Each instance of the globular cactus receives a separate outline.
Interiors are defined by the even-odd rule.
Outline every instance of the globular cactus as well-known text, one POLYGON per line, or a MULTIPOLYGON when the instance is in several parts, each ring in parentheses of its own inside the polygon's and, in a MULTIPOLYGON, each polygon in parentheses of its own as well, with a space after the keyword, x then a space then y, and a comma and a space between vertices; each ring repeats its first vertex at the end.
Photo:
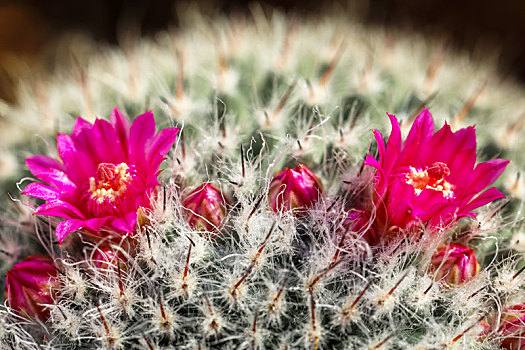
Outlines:
MULTIPOLYGON (((236 349, 522 349, 524 292, 522 271, 524 182, 520 172, 525 163, 523 133, 524 91, 518 84, 500 78, 488 58, 472 59, 444 47, 441 41, 372 29, 334 14, 313 20, 290 19, 278 12, 265 14, 254 6, 253 18, 207 16, 189 6, 179 29, 150 39, 125 39, 121 48, 100 47, 78 39, 69 51, 74 63, 37 82, 27 81, 20 86, 18 106, 0 105, 9 127, 2 129, 2 151, 13 159, 24 159, 33 176, 18 182, 21 195, 11 194, 17 211, 5 205, 2 233, 3 272, 9 270, 0 330, 1 348, 34 349, 117 348, 236 349), (26 256, 38 253, 50 256, 35 262, 26 256), (55 269, 44 282, 41 275, 52 264, 55 269)), ((19 174, 24 165, 19 164, 9 178, 19 174)))

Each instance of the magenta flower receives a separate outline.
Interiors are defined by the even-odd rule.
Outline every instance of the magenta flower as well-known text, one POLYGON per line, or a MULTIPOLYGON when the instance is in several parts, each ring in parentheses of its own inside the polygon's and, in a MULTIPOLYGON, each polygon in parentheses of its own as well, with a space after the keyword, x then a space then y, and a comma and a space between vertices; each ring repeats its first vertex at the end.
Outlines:
POLYGON ((57 276, 57 272, 51 259, 47 257, 39 255, 33 255, 26 258, 22 261, 16 264, 7 272, 6 281, 5 299, 10 307, 22 316, 26 316, 30 318, 38 318, 43 321, 46 321, 49 315, 49 311, 45 306, 53 303, 53 291, 58 285, 57 276))
POLYGON ((309 168, 303 165, 300 165, 293 169, 286 168, 274 176, 269 186, 268 199, 270 207, 276 212, 281 212, 291 210, 296 210, 300 211, 312 207, 318 200, 322 191, 322 183, 309 168))
POLYGON ((506 308, 502 313, 501 320, 501 324, 498 330, 499 335, 503 338, 501 345, 500 343, 501 348, 509 350, 525 350, 525 304, 518 304, 506 308))
POLYGON ((432 266, 435 270, 435 280, 446 282, 450 285, 458 285, 468 281, 478 274, 480 267, 473 250, 460 244, 446 244, 438 248, 437 252, 432 257, 431 262, 432 266))
POLYGON ((450 224, 464 217, 475 217, 473 210, 499 198, 504 198, 503 194, 494 187, 481 192, 500 176, 509 162, 508 160, 496 159, 476 165, 476 138, 474 126, 452 132, 450 126, 446 124, 434 134, 434 122, 432 116, 426 108, 416 119, 406 140, 402 141, 399 124, 395 116, 389 115, 392 126, 392 131, 385 148, 383 136, 378 130, 374 130, 379 152, 379 161, 368 154, 365 164, 376 168, 374 188, 374 203, 376 210, 376 218, 374 226, 382 238, 388 238, 400 232, 422 224, 431 227, 450 224))
POLYGON ((185 197, 182 204, 185 211, 187 220, 189 224, 193 229, 217 233, 218 232, 223 222, 226 215, 226 209, 227 203, 221 191, 211 184, 207 183, 204 183, 185 197))
POLYGON ((26 163, 30 171, 40 180, 49 185, 36 182, 30 184, 24 189, 23 194, 48 201, 36 209, 35 214, 61 217, 66 219, 58 224, 55 232, 59 243, 71 232, 82 228, 96 233, 102 230, 124 235, 133 231, 137 221, 137 209, 150 207, 151 197, 155 195, 158 183, 159 166, 174 143, 179 128, 167 128, 155 133, 155 122, 152 112, 147 112, 136 118, 133 124, 115 107, 110 117, 110 122, 98 118, 93 125, 82 118, 77 119, 71 135, 61 134, 57 135, 57 145, 60 161, 43 155, 34 156, 26 159, 26 163))

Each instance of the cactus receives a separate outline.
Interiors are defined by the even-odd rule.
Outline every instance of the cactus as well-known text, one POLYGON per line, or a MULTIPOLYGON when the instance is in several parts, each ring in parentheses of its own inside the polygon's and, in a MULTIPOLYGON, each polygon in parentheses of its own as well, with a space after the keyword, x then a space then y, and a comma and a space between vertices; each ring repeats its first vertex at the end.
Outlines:
MULTIPOLYGON (((472 58, 445 48, 442 41, 370 28, 334 14, 299 22, 276 11, 267 15, 255 6, 252 18, 208 16, 189 6, 179 30, 159 34, 155 39, 126 39, 120 48, 102 47, 77 38, 68 52, 74 62, 39 81, 25 81, 19 88, 19 105, 0 105, 9 127, 2 129, 2 159, 27 160, 28 168, 46 185, 27 177, 19 182, 20 196, 7 186, 14 201, 3 209, 2 247, 3 273, 29 254, 49 254, 58 273, 53 278, 52 302, 45 305, 45 319, 20 313, 8 300, 1 309, 1 348, 38 349, 102 348, 181 349, 500 349, 521 349, 523 291, 523 209, 525 184, 520 172, 525 165, 523 129, 524 89, 512 81, 501 79, 489 57, 472 58), (67 167, 83 167, 91 158, 68 163, 60 146, 66 136, 110 123, 90 121, 107 117, 115 106, 129 117, 146 114, 171 137, 148 165, 148 181, 139 186, 141 198, 130 211, 113 211, 120 196, 123 202, 142 172, 116 160, 100 163, 86 188, 96 205, 109 205, 102 210, 78 209, 102 221, 79 223, 79 216, 44 210, 43 198, 48 204, 70 190, 56 187, 64 177, 51 177, 40 168, 66 173, 57 159, 54 137, 60 131, 58 155, 67 167), (386 171, 397 139, 406 141, 409 129, 435 131, 431 111, 440 127, 447 120, 455 133, 443 126, 443 133, 459 141, 451 150, 456 166, 466 166, 477 146, 478 172, 453 174, 453 165, 435 161, 419 168, 413 163, 402 177, 386 171), (422 223, 417 200, 424 193, 449 205, 440 211, 425 210, 429 217, 422 223), (508 163, 495 157, 512 160, 496 188, 477 194, 497 179, 508 163), (460 182, 466 199, 449 211, 460 182), (408 215, 395 227, 389 225, 398 211, 408 215), (381 134, 389 133, 387 112, 393 127, 386 149, 381 134), (133 227, 123 226, 119 215, 126 216, 133 227), (30 156, 39 152, 50 155, 44 159, 30 156), (476 176, 482 184, 472 193, 476 176), (108 210, 115 220, 107 221, 108 210)), ((128 138, 119 136, 119 144, 103 138, 108 148, 92 159, 104 158, 128 138)), ((149 152, 154 134, 138 143, 136 152, 149 152)), ((26 166, 18 164, 8 178, 31 176, 20 172, 26 166)), ((411 157, 420 157, 426 144, 422 142, 411 157)), ((111 128, 121 130, 112 115, 111 128)), ((141 116, 135 122, 149 130, 141 116)))

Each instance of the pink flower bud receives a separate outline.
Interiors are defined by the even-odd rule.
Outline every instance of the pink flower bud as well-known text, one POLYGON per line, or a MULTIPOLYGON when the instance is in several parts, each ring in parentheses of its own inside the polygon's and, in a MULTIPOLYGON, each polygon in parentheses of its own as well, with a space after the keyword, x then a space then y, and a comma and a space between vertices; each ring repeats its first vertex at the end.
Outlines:
POLYGON ((182 204, 185 210, 188 223, 194 229, 218 233, 226 215, 226 207, 227 203, 221 191, 214 186, 208 183, 204 183, 185 197, 182 204))
POLYGON ((286 168, 274 176, 270 184, 268 195, 269 206, 276 212, 281 212, 289 210, 303 210, 312 207, 319 197, 322 192, 322 183, 309 168, 303 165, 300 165, 293 169, 286 168))
POLYGON ((442 246, 441 246, 433 256, 431 262, 432 266, 436 270, 435 275, 435 279, 445 282, 451 285, 457 285, 470 280, 479 273, 480 267, 473 250, 465 246, 458 244, 447 244, 442 246))
POLYGON ((502 313, 501 320, 501 324, 498 330, 499 335, 504 339, 501 344, 501 348, 509 350, 521 350, 525 349, 525 304, 518 304, 506 308, 502 313))
POLYGON ((93 253, 92 259, 96 267, 100 269, 105 269, 118 268, 119 264, 122 270, 125 270, 125 265, 126 259, 121 251, 117 250, 112 247, 108 245, 104 245, 96 248, 93 253))
POLYGON ((7 272, 6 283, 5 298, 11 308, 21 315, 31 318, 37 318, 45 322, 49 316, 49 311, 45 305, 53 303, 53 290, 58 286, 57 276, 57 272, 50 258, 40 255, 34 255, 26 257, 23 261, 16 264, 7 272))

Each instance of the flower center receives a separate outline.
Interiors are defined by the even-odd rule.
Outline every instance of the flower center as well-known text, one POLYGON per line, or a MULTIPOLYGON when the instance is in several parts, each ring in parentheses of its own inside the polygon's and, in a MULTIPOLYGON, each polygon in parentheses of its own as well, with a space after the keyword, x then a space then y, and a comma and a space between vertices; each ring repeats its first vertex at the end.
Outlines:
POLYGON ((97 180, 93 176, 89 180, 89 192, 91 193, 90 198, 100 204, 108 201, 112 203, 119 197, 123 195, 127 190, 129 185, 132 180, 132 176, 129 171, 130 167, 125 163, 121 163, 117 165, 110 163, 99 163, 97 170, 97 180))
POLYGON ((426 189, 441 192, 444 198, 451 199, 455 197, 454 192, 454 185, 453 185, 444 179, 450 175, 450 170, 446 164, 441 162, 436 162, 423 169, 421 168, 409 167, 410 171, 405 174, 405 182, 413 187, 416 195, 420 195, 423 190, 426 189))

